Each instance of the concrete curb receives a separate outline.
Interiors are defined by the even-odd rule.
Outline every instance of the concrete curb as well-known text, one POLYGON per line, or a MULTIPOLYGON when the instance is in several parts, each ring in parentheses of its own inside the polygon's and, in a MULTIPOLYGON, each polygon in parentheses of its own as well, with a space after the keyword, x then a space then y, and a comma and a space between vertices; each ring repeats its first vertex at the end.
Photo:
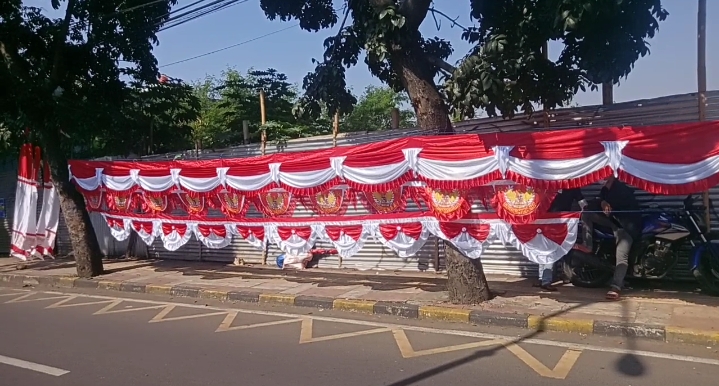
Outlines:
POLYGON ((659 341, 707 345, 719 345, 719 331, 702 331, 679 327, 616 322, 586 319, 578 319, 521 314, 514 314, 436 306, 422 306, 400 302, 390 302, 267 293, 248 291, 235 291, 217 290, 186 286, 175 286, 77 278, 66 276, 40 276, 9 274, 0 274, 0 282, 11 286, 26 287, 30 286, 62 288, 97 289, 114 291, 239 302, 258 303, 337 310, 378 315, 390 315, 413 319, 430 320, 502 327, 522 328, 538 331, 552 331, 579 334, 638 338, 659 341))

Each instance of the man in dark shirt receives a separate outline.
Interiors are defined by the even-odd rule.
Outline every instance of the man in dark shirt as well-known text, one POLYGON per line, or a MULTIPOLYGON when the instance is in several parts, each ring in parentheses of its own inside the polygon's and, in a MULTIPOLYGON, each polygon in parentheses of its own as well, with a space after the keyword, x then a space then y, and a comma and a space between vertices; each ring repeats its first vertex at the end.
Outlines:
POLYGON ((582 220, 584 224, 584 246, 591 251, 593 246, 592 241, 594 224, 612 229, 616 242, 616 267, 611 288, 607 295, 607 299, 618 300, 628 268, 629 254, 633 241, 641 235, 642 219, 638 202, 635 197, 632 189, 622 182, 611 176, 605 184, 600 193, 601 202, 600 206, 603 213, 590 212, 582 214, 582 220))

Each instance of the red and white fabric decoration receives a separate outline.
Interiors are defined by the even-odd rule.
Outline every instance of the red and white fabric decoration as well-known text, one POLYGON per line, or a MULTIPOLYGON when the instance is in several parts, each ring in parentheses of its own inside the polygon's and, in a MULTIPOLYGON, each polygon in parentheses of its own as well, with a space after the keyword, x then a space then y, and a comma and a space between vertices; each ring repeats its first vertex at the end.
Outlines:
POLYGON ((337 249, 337 254, 342 258, 347 259, 351 257, 361 250, 368 239, 373 233, 369 226, 360 224, 356 225, 336 225, 334 226, 328 225, 324 227, 325 234, 334 247, 337 249))
POLYGON ((719 122, 694 123, 646 127, 594 128, 526 133, 504 133, 411 137, 356 146, 340 147, 310 152, 282 153, 253 158, 192 161, 137 162, 129 161, 70 161, 71 178, 82 190, 93 191, 103 186, 112 191, 126 191, 139 187, 146 191, 165 192, 176 186, 191 192, 207 193, 226 188, 255 194, 279 186, 294 195, 309 195, 341 183, 362 191, 386 191, 394 189, 410 181, 421 181, 434 189, 467 189, 503 178, 533 187, 551 190, 584 186, 615 174, 622 180, 652 193, 667 194, 686 194, 704 190, 719 183, 719 142, 716 138, 719 122))
POLYGON ((223 248, 231 244, 234 233, 232 225, 224 224, 226 225, 215 225, 193 224, 196 236, 199 241, 208 248, 213 249, 218 249, 223 248))
MULTIPOLYGON (((112 236, 117 240, 121 242, 126 240, 130 237, 133 225, 132 224, 132 220, 127 219, 107 217, 106 219, 112 236)), ((153 234, 152 230, 148 233, 153 234)))
POLYGON ((322 235, 325 227, 321 224, 316 224, 307 226, 284 226, 266 225, 265 227, 269 240, 279 247, 278 248, 287 254, 295 256, 303 255, 311 251, 317 239, 322 235))
POLYGON ((492 201, 492 205, 495 209, 499 217, 509 223, 516 223, 520 224, 533 222, 539 216, 547 212, 557 192, 551 192, 522 185, 506 185, 501 187, 497 187, 495 195, 492 201))
POLYGON ((170 251, 175 251, 186 244, 191 238, 194 232, 196 224, 192 223, 183 224, 175 223, 165 223, 163 222, 160 229, 159 236, 163 243, 164 248, 170 251))
POLYGON ((11 255, 24 261, 28 260, 28 249, 32 247, 34 242, 36 207, 32 207, 32 201, 33 191, 36 191, 36 182, 33 178, 33 163, 32 146, 28 144, 24 144, 21 148, 19 161, 18 174, 13 212, 13 218, 11 244, 11 255))
POLYGON ((556 261, 567 253, 575 243, 577 235, 578 214, 545 214, 530 224, 508 224, 492 214, 472 215, 457 221, 441 222, 420 212, 400 214, 390 219, 378 214, 353 219, 349 217, 323 218, 290 218, 268 222, 264 219, 236 222, 207 217, 188 220, 166 215, 159 219, 146 215, 132 215, 104 214, 113 236, 121 241, 127 239, 133 228, 147 245, 151 245, 157 237, 161 238, 164 247, 169 250, 177 250, 188 242, 193 235, 208 248, 221 248, 230 244, 234 235, 238 236, 260 250, 268 241, 289 255, 298 256, 310 252, 317 241, 331 242, 344 259, 355 255, 371 237, 389 248, 403 258, 414 256, 423 246, 431 234, 453 244, 469 258, 480 258, 483 251, 490 242, 497 239, 517 247, 533 262, 542 264, 556 261))
POLYGON ((265 244, 267 240, 265 236, 266 232, 264 226, 246 226, 238 225, 232 230, 237 232, 236 234, 249 243, 249 244, 258 249, 263 249, 265 244))
POLYGON ((152 245, 156 237, 160 235, 161 229, 161 222, 153 220, 147 221, 139 221, 126 219, 138 235, 143 242, 148 245, 152 245))
POLYGON ((493 226, 488 223, 472 224, 474 223, 463 223, 439 222, 424 222, 431 233, 444 240, 451 243, 466 256, 473 259, 479 258, 482 254, 486 247, 490 244, 494 237, 493 226))
POLYGON ((399 257, 404 258, 409 257, 414 255, 423 247, 430 235, 429 230, 420 222, 396 224, 381 224, 371 225, 375 238, 385 246, 394 251, 399 257))
POLYGON ((59 224, 60 206, 59 197, 51 181, 48 163, 44 161, 42 174, 43 182, 43 188, 41 210, 38 218, 36 230, 36 247, 31 251, 31 255, 40 258, 47 257, 54 258, 54 247, 56 238, 56 234, 59 224))
POLYGON ((531 261, 538 264, 548 264, 556 262, 568 253, 575 244, 577 239, 579 219, 571 219, 562 223, 549 223, 517 224, 513 225, 507 224, 496 224, 494 228, 495 234, 500 241, 513 246, 518 249, 531 261))

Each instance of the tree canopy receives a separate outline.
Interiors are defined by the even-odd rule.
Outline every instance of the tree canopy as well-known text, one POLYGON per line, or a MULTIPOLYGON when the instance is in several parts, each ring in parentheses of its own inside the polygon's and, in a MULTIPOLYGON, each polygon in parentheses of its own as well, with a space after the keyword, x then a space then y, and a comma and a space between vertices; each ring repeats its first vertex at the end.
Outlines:
POLYGON ((331 0, 260 0, 261 6, 269 19, 298 20, 302 29, 310 31, 340 27, 324 42, 325 50, 314 71, 306 76, 303 84, 305 112, 316 113, 319 102, 326 103, 330 111, 349 109, 353 101, 345 82, 345 69, 356 65, 362 56, 370 72, 397 91, 407 91, 422 127, 441 130, 448 126, 446 101, 451 109, 467 118, 472 117, 477 109, 484 109, 488 115, 511 116, 519 111, 530 112, 539 104, 552 108, 566 104, 579 89, 594 88, 605 82, 615 83, 628 75, 637 59, 650 53, 647 39, 654 37, 659 23, 669 15, 657 0, 469 0, 474 26, 463 27, 462 38, 474 46, 456 66, 445 62, 454 50, 448 41, 422 35, 418 29, 428 16, 450 18, 433 6, 439 2, 428 0, 347 0, 338 10, 331 0), (560 42, 564 48, 556 61, 551 60, 542 53, 548 41, 560 42), (434 83, 438 76, 446 80, 441 88, 434 83))
POLYGON ((41 146, 48 161, 54 183, 58 191, 63 215, 68 226, 79 276, 86 277, 102 273, 101 254, 82 198, 69 181, 67 160, 78 145, 94 141, 99 128, 108 127, 115 128, 123 106, 132 99, 128 90, 128 79, 141 87, 158 83, 157 61, 152 53, 153 44, 157 44, 157 33, 168 18, 175 0, 158 1, 134 0, 53 0, 50 5, 62 14, 62 18, 53 18, 39 8, 24 6, 21 0, 8 0, 0 2, 0 114, 13 139, 22 140, 26 128, 30 134, 29 140, 41 146))

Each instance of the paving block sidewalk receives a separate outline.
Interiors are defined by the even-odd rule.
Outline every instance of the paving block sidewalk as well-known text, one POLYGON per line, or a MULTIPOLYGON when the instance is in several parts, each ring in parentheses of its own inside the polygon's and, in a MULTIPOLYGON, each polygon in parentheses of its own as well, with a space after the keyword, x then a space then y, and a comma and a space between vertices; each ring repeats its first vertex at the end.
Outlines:
POLYGON ((719 345, 719 299, 692 292, 692 286, 673 285, 663 288, 649 288, 627 292, 621 302, 604 301, 604 291, 562 286, 558 292, 548 293, 532 287, 532 279, 489 275, 490 288, 496 296, 492 300, 477 306, 454 306, 447 301, 446 276, 432 272, 400 272, 308 269, 304 271, 291 271, 268 267, 237 266, 215 263, 148 260, 111 260, 105 262, 106 274, 94 279, 77 279, 73 261, 62 260, 34 263, 18 268, 17 260, 0 257, 0 281, 9 286, 67 287, 137 292, 244 302, 258 302, 399 316, 418 319, 427 319, 529 329, 615 336, 629 336, 649 339, 710 345, 719 345))

